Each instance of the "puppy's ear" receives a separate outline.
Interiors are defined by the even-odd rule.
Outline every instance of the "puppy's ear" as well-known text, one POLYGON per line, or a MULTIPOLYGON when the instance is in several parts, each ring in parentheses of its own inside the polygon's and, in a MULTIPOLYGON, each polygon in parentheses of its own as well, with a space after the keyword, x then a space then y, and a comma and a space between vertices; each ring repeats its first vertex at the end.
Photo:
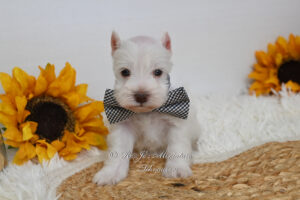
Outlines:
POLYGON ((167 50, 171 52, 171 40, 169 34, 166 32, 162 38, 162 44, 167 50))
POLYGON ((115 31, 113 31, 111 37, 111 41, 112 55, 114 54, 114 53, 120 46, 121 41, 118 35, 115 31))

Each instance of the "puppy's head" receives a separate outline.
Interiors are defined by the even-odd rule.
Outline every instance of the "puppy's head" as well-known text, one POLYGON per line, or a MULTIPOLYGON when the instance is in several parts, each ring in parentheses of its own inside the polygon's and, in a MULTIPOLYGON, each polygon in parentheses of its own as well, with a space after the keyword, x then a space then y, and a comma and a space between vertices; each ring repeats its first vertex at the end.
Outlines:
POLYGON ((113 68, 115 76, 115 96, 119 104, 123 107, 137 113, 148 112, 163 105, 167 98, 169 86, 169 74, 173 65, 170 60, 171 56, 171 43, 169 35, 166 33, 163 37, 161 42, 149 37, 141 36, 130 38, 132 39, 122 41, 114 31, 111 37, 111 42, 113 62, 113 68))

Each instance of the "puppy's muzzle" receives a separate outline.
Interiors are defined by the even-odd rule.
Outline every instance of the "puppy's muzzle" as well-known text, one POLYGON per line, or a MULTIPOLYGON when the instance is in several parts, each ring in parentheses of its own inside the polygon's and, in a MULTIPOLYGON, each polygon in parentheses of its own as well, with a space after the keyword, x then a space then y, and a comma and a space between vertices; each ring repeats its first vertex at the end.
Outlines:
POLYGON ((134 95, 135 101, 142 104, 148 101, 149 94, 144 92, 139 92, 135 94, 134 95))

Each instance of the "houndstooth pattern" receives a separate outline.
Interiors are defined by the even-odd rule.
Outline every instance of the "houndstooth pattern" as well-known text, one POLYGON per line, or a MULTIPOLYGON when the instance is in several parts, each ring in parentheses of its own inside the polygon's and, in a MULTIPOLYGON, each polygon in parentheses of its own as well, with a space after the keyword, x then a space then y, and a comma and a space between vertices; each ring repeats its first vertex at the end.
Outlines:
MULTIPOLYGON (((153 110, 152 112, 156 112, 168 114, 178 118, 187 119, 189 111, 190 100, 184 88, 182 87, 175 89, 176 90, 169 91, 168 98, 165 104, 159 108, 153 110)), ((107 89, 105 93, 104 100, 104 106, 106 115, 108 120, 111 124, 120 122, 127 119, 136 113, 121 107, 118 103, 114 96, 114 91, 110 89, 107 89)))

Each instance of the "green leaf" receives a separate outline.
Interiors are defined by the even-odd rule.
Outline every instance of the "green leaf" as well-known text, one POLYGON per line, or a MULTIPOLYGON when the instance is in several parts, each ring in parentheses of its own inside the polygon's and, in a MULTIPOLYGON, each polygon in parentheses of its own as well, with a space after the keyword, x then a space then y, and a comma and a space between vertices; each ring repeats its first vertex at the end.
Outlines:
POLYGON ((1 134, 7 130, 5 129, 7 128, 3 127, 1 128, 0 129, 0 134, 1 134))
POLYGON ((10 149, 18 149, 9 145, 8 146, 7 148, 10 149))

